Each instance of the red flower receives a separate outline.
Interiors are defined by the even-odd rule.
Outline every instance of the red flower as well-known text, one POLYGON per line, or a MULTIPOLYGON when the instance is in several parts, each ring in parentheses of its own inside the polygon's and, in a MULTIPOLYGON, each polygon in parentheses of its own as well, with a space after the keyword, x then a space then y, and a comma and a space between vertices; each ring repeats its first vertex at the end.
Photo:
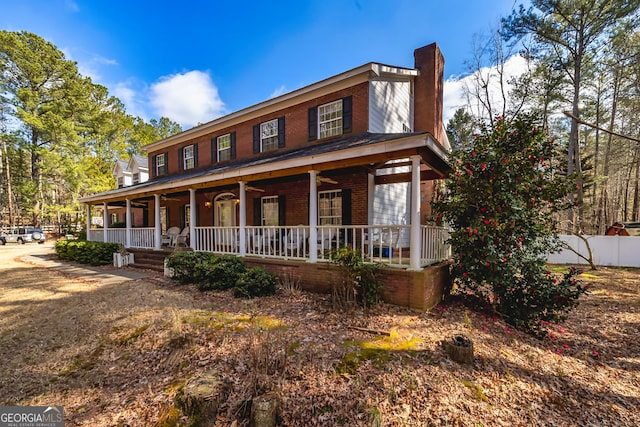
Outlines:
POLYGON ((474 151, 471 153, 472 157, 476 157, 476 152, 474 151))
POLYGON ((507 160, 506 158, 501 161, 505 164, 508 162, 508 158, 507 160))
POLYGON ((485 219, 484 222, 485 225, 489 225, 490 223, 491 222, 487 219, 485 219))
POLYGON ((481 170, 484 170, 482 171, 486 170, 487 166, 486 163, 483 163, 481 166, 481 170))
POLYGON ((490 267, 491 265, 488 261, 485 265, 486 267, 490 267))

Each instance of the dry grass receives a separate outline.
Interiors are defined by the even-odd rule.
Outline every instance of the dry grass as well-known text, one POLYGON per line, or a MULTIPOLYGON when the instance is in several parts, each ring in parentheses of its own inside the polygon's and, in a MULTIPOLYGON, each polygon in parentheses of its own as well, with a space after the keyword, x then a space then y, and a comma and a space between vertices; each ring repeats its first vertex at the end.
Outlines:
POLYGON ((287 426, 313 425, 400 426, 448 425, 612 425, 640 426, 640 270, 604 269, 583 275, 593 288, 564 325, 549 325, 553 333, 542 342, 512 329, 499 320, 481 315, 455 304, 443 305, 424 315, 384 304, 364 313, 336 314, 330 308, 330 296, 293 292, 251 301, 233 299, 230 293, 201 294, 189 287, 179 287, 157 281, 133 281, 109 287, 61 276, 3 257, 0 272, 0 361, 0 403, 5 405, 54 404, 64 406, 67 425, 116 426, 181 425, 187 421, 173 410, 172 399, 188 377, 213 368, 232 381, 232 392, 215 425, 245 424, 246 398, 256 390, 277 389, 282 399, 281 424, 287 426), (462 366, 448 360, 438 345, 441 340, 461 332, 473 339, 476 356, 474 367, 462 366), (391 332, 380 337, 351 328, 355 326, 391 332))

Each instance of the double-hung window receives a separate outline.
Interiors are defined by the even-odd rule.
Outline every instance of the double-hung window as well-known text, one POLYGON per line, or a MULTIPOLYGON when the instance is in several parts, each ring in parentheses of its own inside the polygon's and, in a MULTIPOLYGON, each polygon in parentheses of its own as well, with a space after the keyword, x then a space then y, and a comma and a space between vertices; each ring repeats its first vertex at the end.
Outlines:
POLYGON ((195 150, 194 145, 190 145, 183 148, 183 168, 184 170, 193 169, 195 166, 195 150))
POLYGON ((155 168, 156 176, 159 176, 164 175, 167 173, 166 160, 166 153, 162 153, 155 156, 155 168))
POLYGON ((223 161, 232 159, 231 152, 231 134, 225 134, 217 137, 217 157, 218 161, 223 161))
POLYGON ((119 176, 118 178, 117 176, 117 187, 120 188, 124 187, 124 178, 123 176, 119 176))
POLYGON ((334 190, 330 191, 318 192, 318 225, 338 225, 342 224, 342 194, 341 190, 334 190))
POLYGON ((261 152, 271 151, 278 148, 278 120, 274 119, 260 124, 260 136, 261 152))
POLYGON ((133 183, 134 185, 139 183, 140 181, 139 176, 141 175, 138 173, 133 173, 133 183))
POLYGON ((261 198, 261 216, 262 226, 279 226, 279 200, 278 196, 268 196, 261 198))
POLYGON ((325 104, 318 107, 318 130, 319 138, 325 138, 342 134, 343 132, 343 101, 341 99, 336 101, 325 104))
POLYGON ((310 107, 308 111, 308 140, 311 141, 338 136, 352 132, 353 104, 352 96, 348 96, 343 98, 317 106, 310 107))
POLYGON ((280 118, 269 120, 261 123, 253 127, 253 150, 254 154, 271 151, 285 147, 285 117, 280 117, 280 118))

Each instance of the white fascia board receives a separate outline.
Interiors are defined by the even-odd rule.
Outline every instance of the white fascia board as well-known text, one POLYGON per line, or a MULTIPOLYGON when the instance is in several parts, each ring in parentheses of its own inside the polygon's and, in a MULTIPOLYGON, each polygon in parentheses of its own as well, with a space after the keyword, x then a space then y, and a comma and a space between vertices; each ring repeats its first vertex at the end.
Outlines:
POLYGON ((239 181, 246 176, 277 170, 288 169, 300 167, 307 167, 311 170, 314 164, 319 164, 386 153, 391 153, 407 149, 426 147, 430 148, 441 158, 446 161, 447 157, 446 153, 430 134, 421 134, 364 146, 315 155, 235 169, 189 179, 182 180, 177 177, 176 181, 166 182, 161 184, 146 186, 142 189, 124 191, 104 197, 99 195, 80 198, 80 202, 89 202, 102 201, 106 198, 121 198, 129 196, 134 196, 142 192, 148 193, 152 192, 163 193, 177 186, 190 186, 209 183, 215 186, 215 182, 231 178, 239 181))
POLYGON ((380 76, 381 74, 401 76, 414 76, 418 74, 417 70, 394 67, 376 63, 369 63, 302 88, 262 102, 195 127, 143 147, 147 153, 159 150, 177 144, 195 139, 217 131, 219 129, 227 128, 258 117, 303 103, 326 94, 334 92, 368 81, 371 76, 380 76))

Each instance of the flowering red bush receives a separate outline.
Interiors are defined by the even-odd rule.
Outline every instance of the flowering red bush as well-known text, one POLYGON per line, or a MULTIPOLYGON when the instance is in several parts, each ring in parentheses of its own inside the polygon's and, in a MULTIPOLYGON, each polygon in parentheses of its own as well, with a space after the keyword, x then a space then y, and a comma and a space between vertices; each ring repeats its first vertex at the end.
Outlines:
POLYGON ((577 303, 579 295, 586 291, 574 280, 577 272, 573 270, 560 279, 549 273, 545 265, 546 254, 560 249, 553 213, 568 208, 566 196, 572 187, 560 162, 554 161, 557 151, 553 141, 539 129, 534 118, 530 116, 521 116, 510 122, 498 117, 493 127, 486 127, 474 137, 472 147, 452 152, 451 159, 454 170, 446 180, 447 190, 442 200, 434 203, 437 221, 445 221, 453 227, 450 239, 454 259, 453 276, 460 290, 475 297, 476 301, 504 317, 507 322, 542 336, 541 321, 560 322, 577 303))

